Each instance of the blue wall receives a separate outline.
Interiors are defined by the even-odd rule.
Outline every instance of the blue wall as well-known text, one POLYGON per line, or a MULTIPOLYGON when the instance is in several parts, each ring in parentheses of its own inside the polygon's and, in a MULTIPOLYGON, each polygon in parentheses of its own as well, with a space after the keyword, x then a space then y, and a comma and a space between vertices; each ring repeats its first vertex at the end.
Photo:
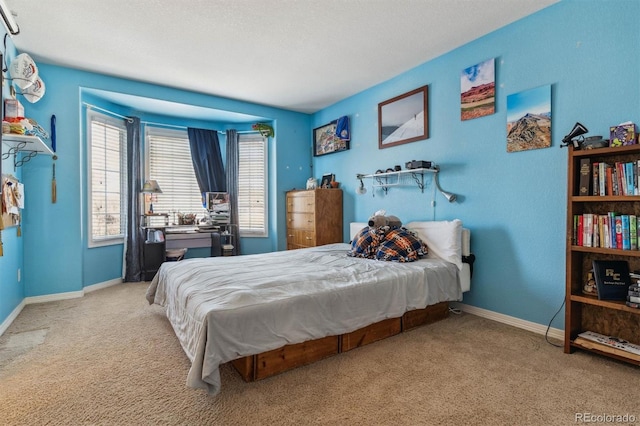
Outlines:
MULTIPOLYGON (((24 239, 17 236, 17 227, 11 227, 3 229, 2 233, 3 251, 4 255, 0 259, 0 325, 22 301, 24 298, 24 279, 18 280, 18 269, 22 270, 20 275, 24 275, 23 255, 24 245, 24 239)), ((2 161, 2 173, 12 175, 19 179, 22 177, 22 168, 14 169, 14 160, 13 156, 3 161, 0 155, 0 161, 2 161)), ((4 53, 7 63, 17 55, 16 50, 11 39, 8 37, 6 50, 4 53)), ((9 96, 9 86, 6 80, 1 89, 4 97, 9 96)), ((3 145, 2 148, 3 152, 7 153, 7 147, 3 145)), ((4 37, 4 31, 0 28, 0 35, 4 37)))
MULTIPOLYGON (((633 0, 611 2, 566 0, 532 15, 314 114, 312 126, 317 127, 343 115, 351 116, 352 136, 351 150, 314 158, 315 177, 334 172, 346 192, 345 221, 365 221, 375 210, 384 209, 405 221, 460 218, 472 232, 472 248, 477 256, 471 292, 464 295, 464 303, 541 324, 547 324, 563 302, 565 281, 565 235, 567 150, 558 148, 562 139, 578 120, 590 130, 589 135, 608 135, 608 126, 629 120, 639 123, 640 63, 639 2, 633 0), (552 85, 552 148, 506 153, 506 95, 544 85, 552 85), (429 139, 379 150, 377 140, 377 104, 423 85, 429 86, 429 139), (443 189, 459 194, 458 202, 450 204, 430 186, 422 194, 418 188, 391 188, 386 195, 378 190, 373 198, 370 184, 366 195, 356 195, 356 173, 368 174, 412 159, 436 161, 441 167, 440 182, 443 189), (468 121, 460 121, 460 71, 489 58, 496 58, 496 114, 468 121)), ((552 325, 563 329, 563 318, 559 315, 552 325)))
MULTIPOLYGON (((351 117, 352 139, 350 151, 313 158, 313 175, 317 177, 334 172, 345 193, 344 221, 364 220, 381 207, 405 221, 459 218, 473 231, 472 249, 478 256, 471 292, 465 295, 464 303, 546 325, 563 300, 565 271, 566 150, 557 147, 578 120, 590 130, 589 135, 607 135, 608 126, 627 120, 640 122, 640 59, 639 2, 632 0, 610 2, 590 0, 565 0, 310 116, 252 104, 135 82, 39 63, 48 92, 39 103, 26 105, 28 115, 45 124, 53 113, 58 117, 57 204, 50 203, 51 157, 39 157, 23 167, 22 176, 27 192, 22 240, 4 233, 5 256, 0 259, 0 323, 25 297, 73 291, 120 275, 121 249, 97 251, 86 249, 84 146, 80 100, 82 87, 105 90, 273 118, 277 135, 270 148, 271 189, 269 203, 271 238, 256 242, 253 252, 285 249, 284 191, 303 187, 309 174, 311 130, 345 114, 351 117), (544 85, 552 85, 552 148, 514 153, 506 153, 506 95, 544 85), (380 150, 377 146, 377 103, 424 85, 429 85, 429 139, 380 150), (451 204, 435 192, 431 181, 423 193, 416 188, 393 188, 386 194, 376 190, 374 198, 369 181, 367 195, 356 195, 356 173, 372 173, 414 159, 433 160, 442 167, 441 182, 444 189, 459 194, 458 202, 451 204), (495 115, 460 122, 460 71, 489 58, 496 58, 497 99, 495 115), (23 283, 17 283, 16 268, 23 266, 23 283)), ((552 325, 563 328, 560 316, 552 325)))

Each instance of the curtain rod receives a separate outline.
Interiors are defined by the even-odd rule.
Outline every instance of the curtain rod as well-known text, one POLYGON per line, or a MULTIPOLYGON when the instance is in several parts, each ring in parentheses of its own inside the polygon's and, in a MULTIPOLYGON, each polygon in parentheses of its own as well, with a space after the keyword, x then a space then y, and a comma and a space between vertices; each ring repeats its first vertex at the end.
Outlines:
POLYGON ((84 105, 91 109, 100 110, 98 111, 104 112, 119 118, 125 119, 131 123, 133 121, 130 117, 122 115, 106 109, 84 102, 83 103, 84 105))
MULTIPOLYGON (((120 118, 125 119, 131 122, 133 121, 130 117, 122 115, 94 105, 84 102, 82 103, 91 109, 95 109, 112 115, 120 118)), ((189 126, 176 125, 161 123, 146 121, 141 121, 141 124, 153 125, 158 126, 177 128, 186 130, 189 126)), ((252 131, 237 131, 237 133, 241 134, 250 133, 260 133, 257 131, 250 130, 252 131)), ((216 130, 220 134, 227 134, 224 131, 216 130)))
MULTIPOLYGON (((167 124, 154 122, 146 121, 141 121, 142 124, 153 125, 157 126, 170 127, 184 129, 186 129, 190 126, 177 125, 167 124)), ((257 131, 252 130, 248 131, 236 131, 238 134, 243 133, 241 134, 250 133, 260 133, 257 131)), ((226 134, 226 132, 224 131, 219 130, 211 129, 216 131, 220 134, 226 134)))

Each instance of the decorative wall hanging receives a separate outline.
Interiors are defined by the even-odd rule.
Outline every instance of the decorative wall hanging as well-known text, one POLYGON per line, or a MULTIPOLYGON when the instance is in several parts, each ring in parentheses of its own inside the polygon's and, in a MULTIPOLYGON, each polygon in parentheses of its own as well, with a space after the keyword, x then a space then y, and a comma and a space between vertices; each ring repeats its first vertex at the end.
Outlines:
POLYGON ((513 152, 550 147, 551 143, 551 85, 546 85, 507 96, 507 152, 513 152))
POLYGON ((256 123, 252 125, 252 129, 257 131, 264 137, 274 137, 274 130, 272 126, 266 123, 256 123))
POLYGON ((488 115, 495 113, 495 58, 490 59, 465 69, 461 73, 461 121, 468 120, 488 115))
POLYGON ((349 128, 349 118, 345 116, 314 129, 313 132, 313 152, 314 156, 319 156, 332 153, 348 150, 349 148, 350 133, 349 128))
POLYGON ((379 149, 420 140, 428 138, 428 86, 424 86, 378 104, 379 149))

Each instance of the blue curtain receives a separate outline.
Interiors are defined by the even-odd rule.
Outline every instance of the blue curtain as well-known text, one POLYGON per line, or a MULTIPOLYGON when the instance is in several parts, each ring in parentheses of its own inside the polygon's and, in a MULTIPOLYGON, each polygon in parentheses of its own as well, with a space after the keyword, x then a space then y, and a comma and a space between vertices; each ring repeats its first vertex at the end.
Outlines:
POLYGON ((240 245, 239 225, 238 216, 238 182, 239 160, 239 138, 236 130, 227 130, 226 135, 226 154, 227 168, 226 172, 227 190, 230 200, 230 222, 237 226, 232 226, 234 245, 234 254, 241 254, 240 245))
POLYGON ((139 203, 142 178, 141 175, 141 151, 140 128, 140 119, 136 117, 129 117, 124 120, 127 132, 127 190, 128 196, 126 237, 123 271, 123 278, 124 282, 137 282, 142 281, 142 270, 143 248, 144 241, 143 232, 140 226, 141 211, 139 203))
POLYGON ((204 129, 188 128, 188 135, 190 146, 192 160, 196 177, 201 193, 208 192, 226 192, 226 180, 217 131, 204 129))

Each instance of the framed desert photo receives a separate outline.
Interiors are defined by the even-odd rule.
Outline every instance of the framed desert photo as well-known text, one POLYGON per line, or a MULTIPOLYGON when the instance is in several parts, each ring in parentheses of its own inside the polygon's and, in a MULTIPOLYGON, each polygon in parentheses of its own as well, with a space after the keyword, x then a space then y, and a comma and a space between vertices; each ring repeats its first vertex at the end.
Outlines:
POLYGON ((343 151, 349 149, 349 141, 339 137, 336 130, 338 125, 338 120, 334 120, 334 121, 314 129, 313 134, 313 141, 314 145, 313 152, 314 156, 318 156, 343 151))
POLYGON ((496 113, 495 112, 495 59, 493 58, 467 68, 461 72, 461 121, 468 120, 496 113))
POLYGON ((424 86, 378 104, 379 145, 379 149, 385 148, 428 138, 428 87, 424 86))

